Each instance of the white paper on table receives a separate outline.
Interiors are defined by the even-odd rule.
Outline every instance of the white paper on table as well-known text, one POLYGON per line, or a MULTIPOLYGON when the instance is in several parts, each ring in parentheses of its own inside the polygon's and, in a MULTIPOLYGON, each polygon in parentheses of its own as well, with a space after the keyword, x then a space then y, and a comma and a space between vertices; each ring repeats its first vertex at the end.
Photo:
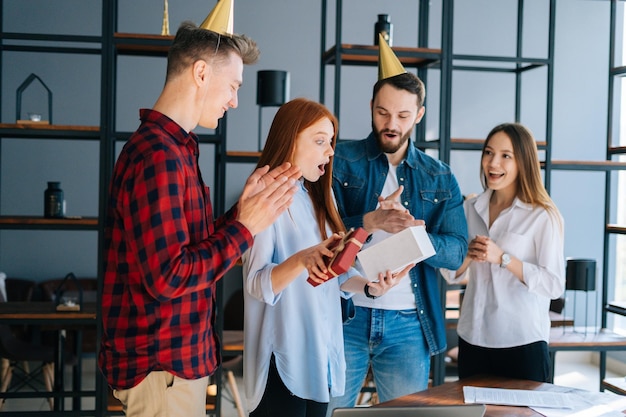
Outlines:
POLYGON ((371 280, 377 280, 379 272, 384 274, 388 269, 393 273, 401 270, 408 265, 414 263, 418 263, 434 255, 435 251, 426 231, 425 226, 414 226, 392 235, 379 242, 372 245, 360 251, 357 255, 359 265, 365 276, 371 280))
POLYGON ((464 386, 463 389, 465 403, 472 403, 515 406, 521 406, 550 408, 571 409, 573 402, 573 394, 558 392, 527 390, 477 387, 464 386))
POLYGON ((568 410, 543 408, 544 407, 530 407, 535 411, 548 417, 625 417, 621 410, 626 410, 626 397, 608 392, 592 392, 574 388, 562 387, 562 392, 566 392, 572 395, 574 399, 572 405, 572 409, 568 410))

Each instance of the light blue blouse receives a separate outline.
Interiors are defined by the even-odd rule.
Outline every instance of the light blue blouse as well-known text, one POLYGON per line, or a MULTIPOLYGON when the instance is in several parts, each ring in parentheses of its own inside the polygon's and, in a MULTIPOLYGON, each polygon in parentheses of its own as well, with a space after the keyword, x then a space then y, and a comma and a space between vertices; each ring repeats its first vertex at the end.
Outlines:
POLYGON ((329 402, 329 396, 341 396, 344 391, 346 364, 345 366, 340 299, 340 284, 358 273, 354 268, 337 278, 315 287, 307 282, 308 273, 305 269, 285 290, 274 297, 271 281, 272 268, 295 253, 320 243, 321 238, 315 218, 312 203, 303 185, 295 196, 290 208, 281 215, 272 226, 255 236, 254 244, 243 256, 245 315, 244 383, 249 410, 256 409, 263 395, 269 371, 271 355, 275 355, 277 368, 282 380, 290 391, 298 397, 319 402, 329 402))

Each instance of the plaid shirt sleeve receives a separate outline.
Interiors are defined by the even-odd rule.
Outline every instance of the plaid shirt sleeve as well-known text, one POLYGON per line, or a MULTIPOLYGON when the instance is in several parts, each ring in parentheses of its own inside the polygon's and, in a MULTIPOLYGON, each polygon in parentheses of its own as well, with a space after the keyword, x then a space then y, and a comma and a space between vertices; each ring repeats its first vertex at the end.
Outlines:
POLYGON ((155 112, 141 113, 144 119, 141 127, 126 145, 116 164, 112 181, 105 233, 105 274, 102 299, 104 331, 99 359, 101 368, 114 388, 123 389, 135 386, 152 370, 166 370, 180 377, 192 379, 212 374, 217 367, 218 349, 212 326, 214 319, 215 284, 235 263, 252 242, 252 236, 242 224, 235 220, 236 209, 232 209, 214 223, 208 188, 203 183, 198 166, 198 146, 195 136, 185 132, 171 120, 155 112))

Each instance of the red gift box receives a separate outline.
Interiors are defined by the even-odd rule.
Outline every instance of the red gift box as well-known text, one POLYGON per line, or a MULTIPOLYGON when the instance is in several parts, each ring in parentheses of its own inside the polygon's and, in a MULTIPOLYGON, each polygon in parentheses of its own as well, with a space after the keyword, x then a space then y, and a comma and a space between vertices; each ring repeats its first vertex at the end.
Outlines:
MULTIPOLYGON (((327 266, 328 271, 326 275, 329 280, 347 271, 354 263, 357 255, 369 235, 365 229, 361 228, 356 229, 352 229, 345 234, 341 240, 336 241, 330 249, 334 252, 334 255, 328 259, 327 266)), ((307 280, 311 285, 315 286, 320 285, 309 277, 307 280)))

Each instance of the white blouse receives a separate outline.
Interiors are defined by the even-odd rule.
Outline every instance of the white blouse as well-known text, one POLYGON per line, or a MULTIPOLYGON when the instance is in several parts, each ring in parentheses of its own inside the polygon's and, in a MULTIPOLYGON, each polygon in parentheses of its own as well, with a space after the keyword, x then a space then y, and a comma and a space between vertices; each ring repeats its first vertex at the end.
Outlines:
POLYGON ((550 332, 549 301, 562 295, 565 287, 563 220, 560 214, 550 213, 541 207, 534 207, 516 198, 511 207, 502 211, 489 229, 489 202, 493 190, 487 190, 476 197, 465 201, 464 207, 468 225, 468 239, 472 240, 477 235, 489 236, 501 249, 522 261, 523 265, 523 283, 509 271, 498 264, 473 262, 461 276, 454 278, 456 271, 440 270, 447 281, 453 283, 468 278, 457 329, 458 335, 472 345, 491 348, 503 348, 519 346, 539 341, 548 341, 550 332))

